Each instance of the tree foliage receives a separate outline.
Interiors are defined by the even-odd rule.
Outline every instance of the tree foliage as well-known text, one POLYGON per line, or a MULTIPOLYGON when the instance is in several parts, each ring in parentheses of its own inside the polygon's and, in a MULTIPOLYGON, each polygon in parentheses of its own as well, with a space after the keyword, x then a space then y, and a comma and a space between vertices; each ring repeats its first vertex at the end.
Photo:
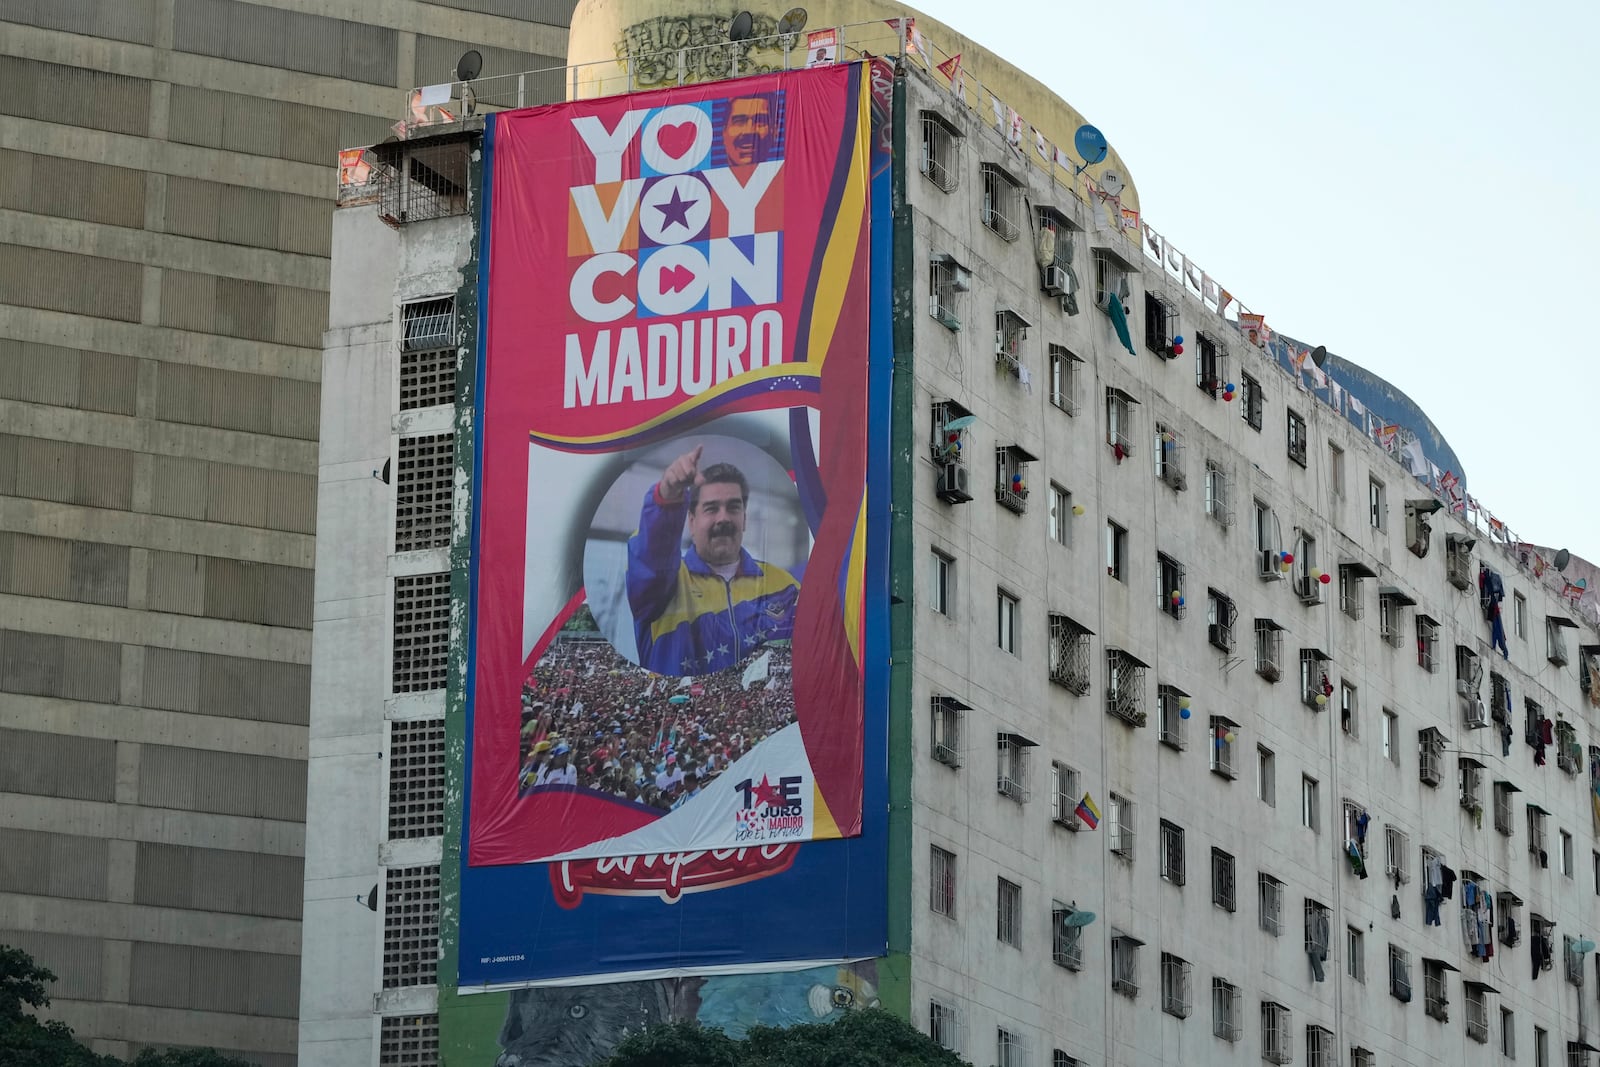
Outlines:
POLYGON ((676 1023, 655 1027, 625 1039, 602 1067, 967 1067, 966 1062, 902 1020, 880 1009, 851 1012, 832 1022, 778 1028, 758 1026, 751 1028, 745 1040, 734 1040, 718 1029, 702 1028, 692 1023, 676 1023))
MULTIPOLYGON (((8 1067, 129 1067, 125 1062, 114 1057, 96 1054, 76 1040, 71 1029, 58 1021, 40 1021, 33 1012, 49 1006, 48 987, 57 977, 21 949, 0 945, 0 1063, 8 1067)), ((159 1051, 145 1050, 132 1062, 132 1067, 251 1067, 243 1061, 226 1057, 209 1048, 159 1051)))

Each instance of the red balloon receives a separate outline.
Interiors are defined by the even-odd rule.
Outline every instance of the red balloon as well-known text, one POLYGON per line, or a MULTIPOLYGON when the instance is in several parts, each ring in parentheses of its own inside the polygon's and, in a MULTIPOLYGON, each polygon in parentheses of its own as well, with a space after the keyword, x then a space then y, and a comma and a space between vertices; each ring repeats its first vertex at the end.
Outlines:
POLYGON ((1185 347, 1181 344, 1173 344, 1172 350, 1174 355, 1182 355, 1185 347))
POLYGON ((1319 580, 1320 583, 1326 585, 1331 583, 1331 574, 1325 572, 1320 575, 1319 580))

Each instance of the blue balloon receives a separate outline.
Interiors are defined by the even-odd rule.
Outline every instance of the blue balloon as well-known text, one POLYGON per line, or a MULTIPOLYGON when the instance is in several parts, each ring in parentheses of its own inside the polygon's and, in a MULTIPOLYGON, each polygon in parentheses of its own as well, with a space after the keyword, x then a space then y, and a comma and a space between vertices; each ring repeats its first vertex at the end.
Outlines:
POLYGON ((1074 136, 1074 143, 1077 153, 1087 166, 1098 163, 1106 157, 1108 145, 1104 136, 1097 128, 1090 125, 1085 125, 1078 128, 1074 136))
POLYGON ((1173 344, 1180 345, 1184 343, 1184 337, 1181 335, 1176 335, 1173 340, 1173 344))
POLYGON ((1185 720, 1191 717, 1191 709, 1187 708, 1182 708, 1180 711, 1180 718, 1185 720))

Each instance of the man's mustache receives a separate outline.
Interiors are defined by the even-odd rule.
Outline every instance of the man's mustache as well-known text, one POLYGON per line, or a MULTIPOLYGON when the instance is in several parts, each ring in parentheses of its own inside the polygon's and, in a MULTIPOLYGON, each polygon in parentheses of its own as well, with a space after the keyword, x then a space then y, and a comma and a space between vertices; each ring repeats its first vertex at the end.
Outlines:
POLYGON ((710 531, 710 535, 714 537, 723 536, 732 536, 736 534, 737 530, 736 526, 730 522, 714 524, 710 531))

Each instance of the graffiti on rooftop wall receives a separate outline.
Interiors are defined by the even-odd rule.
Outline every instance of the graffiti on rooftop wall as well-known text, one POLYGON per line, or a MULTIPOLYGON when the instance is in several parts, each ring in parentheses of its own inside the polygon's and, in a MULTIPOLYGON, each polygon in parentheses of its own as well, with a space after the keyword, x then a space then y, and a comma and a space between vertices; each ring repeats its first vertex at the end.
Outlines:
POLYGON ((783 70, 785 49, 795 47, 796 33, 780 34, 778 20, 767 14, 753 14, 752 39, 736 43, 728 41, 729 18, 717 13, 661 15, 637 22, 625 28, 615 43, 617 59, 632 62, 634 87, 641 88, 680 84, 690 84, 741 75, 768 73, 783 70))

